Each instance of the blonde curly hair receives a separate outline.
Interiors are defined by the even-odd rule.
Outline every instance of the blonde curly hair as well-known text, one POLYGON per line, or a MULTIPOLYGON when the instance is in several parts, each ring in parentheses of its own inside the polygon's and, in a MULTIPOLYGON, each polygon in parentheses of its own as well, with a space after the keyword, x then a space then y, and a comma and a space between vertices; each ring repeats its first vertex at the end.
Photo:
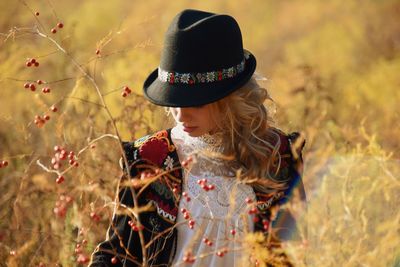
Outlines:
POLYGON ((259 189, 264 192, 270 192, 275 189, 281 189, 284 185, 284 181, 275 179, 281 163, 281 156, 279 152, 281 144, 281 139, 277 129, 271 126, 273 120, 268 109, 264 103, 268 100, 273 101, 267 90, 259 85, 253 76, 246 84, 226 97, 211 104, 212 108, 216 111, 212 114, 218 114, 219 118, 218 130, 223 133, 223 141, 224 153, 234 156, 236 164, 232 162, 232 165, 240 168, 241 174, 239 178, 247 181, 259 189))

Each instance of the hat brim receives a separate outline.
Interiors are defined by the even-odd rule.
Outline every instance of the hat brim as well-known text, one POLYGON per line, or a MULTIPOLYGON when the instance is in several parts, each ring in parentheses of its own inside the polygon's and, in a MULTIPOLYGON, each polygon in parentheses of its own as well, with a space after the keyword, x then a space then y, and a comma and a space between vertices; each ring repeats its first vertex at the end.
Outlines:
POLYGON ((221 99, 244 85, 252 76, 256 68, 256 60, 254 56, 250 51, 243 50, 248 53, 245 63, 245 67, 244 71, 235 77, 210 83, 199 83, 191 85, 187 84, 171 84, 167 82, 163 82, 158 79, 158 69, 155 69, 146 79, 143 86, 144 96, 152 103, 159 106, 176 107, 190 107, 199 106, 211 103, 221 99))

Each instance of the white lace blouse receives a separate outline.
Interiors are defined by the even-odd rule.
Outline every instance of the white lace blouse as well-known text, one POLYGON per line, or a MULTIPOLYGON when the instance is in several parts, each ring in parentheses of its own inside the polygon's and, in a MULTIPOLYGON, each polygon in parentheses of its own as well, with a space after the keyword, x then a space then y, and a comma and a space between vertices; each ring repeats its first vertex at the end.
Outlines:
POLYGON ((220 140, 218 135, 207 135, 200 137, 191 137, 178 126, 172 128, 171 137, 175 145, 181 162, 189 156, 193 156, 193 163, 184 171, 183 186, 183 196, 180 202, 177 224, 178 235, 176 254, 172 266, 185 266, 185 261, 191 261, 191 266, 241 266, 243 244, 242 240, 245 232, 253 231, 254 225, 248 212, 246 197, 255 200, 254 190, 249 186, 239 182, 231 172, 224 170, 223 165, 211 159, 198 151, 210 151, 217 152, 221 149, 218 145, 220 140))

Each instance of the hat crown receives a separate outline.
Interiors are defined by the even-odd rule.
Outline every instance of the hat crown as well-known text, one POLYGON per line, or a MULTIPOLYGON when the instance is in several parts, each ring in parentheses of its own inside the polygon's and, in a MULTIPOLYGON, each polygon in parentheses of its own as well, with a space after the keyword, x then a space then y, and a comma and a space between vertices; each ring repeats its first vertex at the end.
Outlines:
POLYGON ((242 35, 238 24, 234 18, 228 15, 222 15, 201 11, 188 9, 178 14, 173 20, 166 33, 161 58, 160 66, 163 70, 179 72, 202 72, 213 71, 234 66, 240 63, 244 59, 243 50, 242 35))

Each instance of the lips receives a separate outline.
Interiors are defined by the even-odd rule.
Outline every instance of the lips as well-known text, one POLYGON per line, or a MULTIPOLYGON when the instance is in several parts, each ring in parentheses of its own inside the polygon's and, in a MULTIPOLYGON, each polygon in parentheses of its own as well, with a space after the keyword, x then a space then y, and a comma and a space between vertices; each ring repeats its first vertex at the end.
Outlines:
POLYGON ((198 128, 199 127, 191 126, 192 127, 187 126, 183 126, 183 130, 186 132, 192 132, 198 128))

